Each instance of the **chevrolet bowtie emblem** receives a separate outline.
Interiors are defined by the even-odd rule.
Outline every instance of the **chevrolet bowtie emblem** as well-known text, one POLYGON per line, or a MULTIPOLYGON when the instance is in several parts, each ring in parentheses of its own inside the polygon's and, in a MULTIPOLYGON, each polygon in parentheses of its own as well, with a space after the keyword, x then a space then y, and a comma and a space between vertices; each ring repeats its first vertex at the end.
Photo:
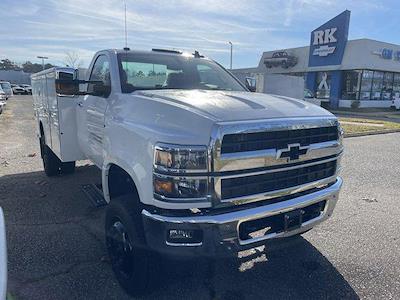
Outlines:
POLYGON ((277 159, 283 158, 287 158, 288 163, 290 161, 298 160, 302 155, 306 155, 309 147, 307 146, 302 146, 298 143, 294 143, 296 144, 289 144, 287 148, 283 149, 278 149, 277 152, 277 159))

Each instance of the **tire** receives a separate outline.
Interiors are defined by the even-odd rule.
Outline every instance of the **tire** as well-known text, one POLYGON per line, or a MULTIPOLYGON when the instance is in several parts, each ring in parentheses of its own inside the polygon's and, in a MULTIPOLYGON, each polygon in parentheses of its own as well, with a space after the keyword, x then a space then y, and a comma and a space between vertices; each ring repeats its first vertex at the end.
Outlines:
POLYGON ((117 279, 120 284, 127 293, 132 296, 138 296, 146 294, 152 289, 153 285, 158 277, 158 265, 156 255, 147 249, 145 241, 139 203, 137 196, 133 194, 129 194, 113 199, 107 209, 106 213, 105 222, 106 244, 111 263, 112 268, 117 279))
POLYGON ((61 174, 70 174, 74 173, 75 169, 75 161, 71 161, 73 162, 62 162, 61 165, 61 174))
POLYGON ((40 137, 40 145, 43 163, 45 174, 49 177, 55 176, 60 174, 61 161, 60 160, 45 143, 44 137, 40 137))

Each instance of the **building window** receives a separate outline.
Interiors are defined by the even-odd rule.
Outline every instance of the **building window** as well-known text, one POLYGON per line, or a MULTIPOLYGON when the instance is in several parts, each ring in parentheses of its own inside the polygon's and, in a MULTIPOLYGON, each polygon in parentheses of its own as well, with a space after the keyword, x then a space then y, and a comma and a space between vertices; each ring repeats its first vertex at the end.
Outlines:
POLYGON ((393 86, 393 90, 392 99, 400 99, 400 73, 395 73, 394 75, 393 86))
POLYGON ((383 77, 382 96, 382 100, 390 100, 392 99, 393 85, 393 79, 394 73, 389 72, 385 72, 383 77))
POLYGON ((361 88, 360 93, 360 100, 367 100, 371 99, 371 91, 373 75, 373 71, 368 70, 364 70, 362 74, 361 88))
POLYGON ((381 100, 383 83, 384 73, 379 71, 374 71, 373 79, 372 84, 372 90, 371 99, 374 100, 381 100))
POLYGON ((330 72, 318 72, 317 75, 317 87, 316 98, 325 99, 329 99, 330 95, 331 80, 331 76, 330 72))
POLYGON ((344 71, 343 82, 342 99, 347 100, 383 100, 390 101, 391 99, 400 98, 400 73, 365 70, 350 70, 348 71, 344 71))
POLYGON ((342 94, 342 98, 348 100, 358 100, 359 98, 359 94, 361 82, 362 71, 358 70, 353 70, 351 71, 345 71, 344 74, 344 81, 342 94))

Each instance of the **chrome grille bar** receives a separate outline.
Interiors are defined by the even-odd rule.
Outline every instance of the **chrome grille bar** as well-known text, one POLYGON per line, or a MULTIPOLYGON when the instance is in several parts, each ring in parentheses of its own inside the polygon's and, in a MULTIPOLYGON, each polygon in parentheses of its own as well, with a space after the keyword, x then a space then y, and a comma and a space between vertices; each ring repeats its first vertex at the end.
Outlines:
POLYGON ((334 116, 322 118, 302 118, 280 119, 240 122, 226 122, 217 124, 213 130, 209 148, 210 168, 213 174, 212 178, 213 188, 212 195, 214 206, 225 206, 228 204, 237 205, 245 203, 285 196, 308 190, 335 182, 337 172, 339 168, 340 157, 343 150, 341 136, 334 140, 306 145, 306 151, 302 151, 301 155, 296 159, 286 156, 281 155, 285 149, 265 149, 253 151, 246 151, 230 153, 221 153, 221 147, 224 136, 230 134, 241 134, 284 130, 286 131, 311 128, 327 127, 338 126, 338 121, 334 116), (244 177, 258 174, 273 173, 285 170, 301 168, 326 162, 337 160, 337 169, 332 176, 297 186, 291 186, 287 188, 233 198, 222 199, 221 186, 222 179, 233 177, 244 177))

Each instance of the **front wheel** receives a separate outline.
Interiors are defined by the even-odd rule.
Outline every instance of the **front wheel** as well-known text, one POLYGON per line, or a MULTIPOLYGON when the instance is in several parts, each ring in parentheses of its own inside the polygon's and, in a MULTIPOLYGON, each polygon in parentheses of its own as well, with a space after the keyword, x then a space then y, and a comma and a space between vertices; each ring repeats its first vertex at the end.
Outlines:
POLYGON ((137 208, 134 207, 135 199, 135 195, 127 195, 113 199, 107 210, 105 223, 106 239, 106 245, 111 262, 112 268, 118 281, 128 294, 135 296, 146 294, 150 289, 150 285, 154 282, 157 277, 157 273, 156 269, 158 266, 157 260, 154 255, 145 247, 144 235, 140 215, 137 208))

